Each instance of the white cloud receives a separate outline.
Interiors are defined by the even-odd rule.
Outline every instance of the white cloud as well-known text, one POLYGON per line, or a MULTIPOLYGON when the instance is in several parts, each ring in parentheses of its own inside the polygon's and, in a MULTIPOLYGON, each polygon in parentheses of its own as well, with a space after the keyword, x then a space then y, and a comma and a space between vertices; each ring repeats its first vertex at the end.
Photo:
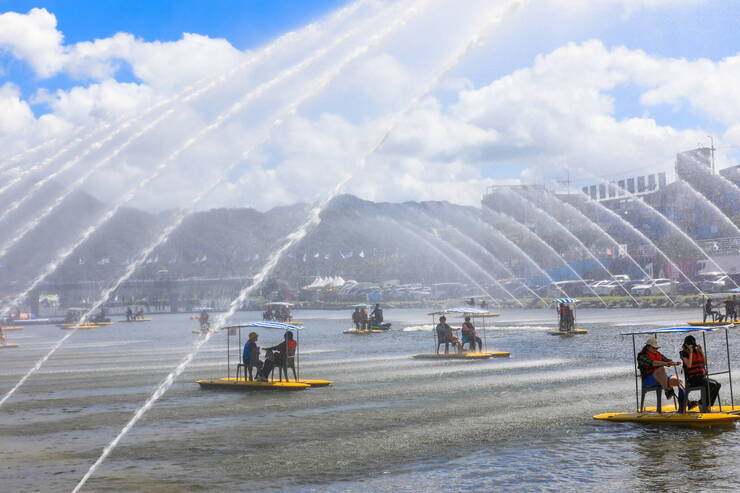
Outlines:
POLYGON ((34 8, 25 15, 12 12, 8 12, 0 15, 0 49, 6 50, 19 59, 27 61, 40 77, 48 77, 57 73, 64 64, 64 55, 62 45, 63 36, 56 28, 56 17, 46 10, 34 8))

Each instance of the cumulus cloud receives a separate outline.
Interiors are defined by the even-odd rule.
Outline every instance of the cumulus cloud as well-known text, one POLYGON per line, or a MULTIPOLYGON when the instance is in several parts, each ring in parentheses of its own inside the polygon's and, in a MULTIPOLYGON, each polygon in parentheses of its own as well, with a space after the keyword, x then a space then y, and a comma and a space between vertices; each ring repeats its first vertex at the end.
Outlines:
POLYGON ((25 15, 12 12, 8 12, 0 15, 0 49, 8 51, 16 58, 27 61, 39 76, 48 77, 57 73, 64 64, 64 51, 62 46, 63 36, 56 28, 56 17, 45 9, 34 8, 25 15))

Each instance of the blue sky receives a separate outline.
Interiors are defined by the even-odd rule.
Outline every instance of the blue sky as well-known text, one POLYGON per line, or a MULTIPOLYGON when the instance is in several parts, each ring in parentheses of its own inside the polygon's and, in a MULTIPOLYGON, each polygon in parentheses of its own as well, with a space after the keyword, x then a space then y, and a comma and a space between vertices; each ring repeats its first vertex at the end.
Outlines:
MULTIPOLYGON (((740 1, 729 0, 532 0, 521 12, 507 16, 482 44, 464 57, 450 78, 450 85, 432 95, 439 107, 429 106, 416 115, 382 157, 384 172, 395 185, 375 188, 373 176, 364 177, 351 192, 375 200, 475 197, 468 188, 481 189, 495 181, 540 180, 561 176, 567 164, 576 176, 578 169, 612 175, 642 167, 670 167, 676 153, 708 141, 707 134, 728 151, 719 157, 721 166, 737 162, 740 145, 740 90, 740 72, 740 1)), ((94 124, 145 108, 154 97, 166 97, 216 71, 222 72, 247 56, 234 50, 258 49, 289 30, 299 29, 348 4, 349 0, 136 1, 0 0, 0 15, 43 7, 56 22, 54 30, 40 16, 24 15, 28 27, 40 28, 34 39, 0 35, 0 104, 17 111, 13 117, 0 115, 0 142, 19 151, 63 129, 52 120, 74 127, 94 124), (201 45, 182 38, 185 32, 209 38, 201 45), (129 33, 142 42, 115 40, 115 33, 129 33), (62 47, 48 39, 53 33, 64 35, 62 47), (49 57, 53 66, 44 73, 43 62, 49 57)), ((338 76, 333 89, 309 102, 299 134, 279 133, 265 146, 264 155, 274 158, 262 168, 245 163, 242 187, 261 182, 282 189, 286 202, 305 196, 318 197, 351 156, 341 153, 359 151, 372 131, 435 72, 455 46, 460 46, 493 5, 506 5, 513 0, 465 0, 465 10, 457 0, 430 0, 423 14, 338 76), (306 173, 303 169, 325 169, 327 157, 336 160, 332 173, 306 173)), ((304 32, 307 42, 264 63, 266 76, 305 58, 352 27, 412 2, 377 1, 313 36, 304 32)), ((197 179, 178 196, 167 186, 152 194, 154 206, 175 204, 197 185, 197 179)), ((201 145, 239 155, 239 140, 220 135, 201 145)), ((212 95, 215 106, 237 96, 226 86, 212 95)), ((160 155, 167 149, 146 148, 145 138, 131 156, 160 155)), ((211 119, 214 115, 195 103, 189 110, 194 118, 211 119)), ((191 135, 184 125, 170 131, 184 141, 191 135)), ((242 193, 236 185, 227 200, 242 201, 242 193)), ((351 44, 355 46, 384 24, 380 23, 351 44)), ((100 175, 100 187, 115 182, 100 175)), ((143 177, 148 164, 138 163, 139 171, 143 177)))
MULTIPOLYGON (((57 17, 57 28, 65 34, 65 45, 109 37, 118 32, 130 33, 146 41, 176 41, 186 32, 200 34, 215 38, 225 38, 235 47, 242 50, 257 47, 283 33, 302 26, 346 3, 347 0, 177 0, 170 1, 120 0, 83 1, 78 0, 0 0, 0 13, 11 11, 24 13, 34 8, 45 8, 57 17)), ((24 63, 0 52, 0 60, 6 72, 0 80, 11 80, 20 86, 25 97, 29 97, 40 87, 51 89, 67 89, 77 84, 63 75, 40 81, 24 63)), ((120 81, 132 80, 129 72, 124 65, 116 78, 120 81)), ((43 105, 32 107, 37 115, 47 110, 43 105)))

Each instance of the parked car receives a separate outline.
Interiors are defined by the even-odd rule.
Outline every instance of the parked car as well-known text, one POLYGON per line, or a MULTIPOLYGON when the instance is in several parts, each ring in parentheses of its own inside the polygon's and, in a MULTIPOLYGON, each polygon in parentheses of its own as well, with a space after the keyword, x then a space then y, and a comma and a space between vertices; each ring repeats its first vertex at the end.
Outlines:
POLYGON ((645 283, 635 285, 631 289, 631 294, 634 296, 645 296, 658 295, 664 293, 671 294, 677 282, 670 279, 660 278, 646 281, 645 283))

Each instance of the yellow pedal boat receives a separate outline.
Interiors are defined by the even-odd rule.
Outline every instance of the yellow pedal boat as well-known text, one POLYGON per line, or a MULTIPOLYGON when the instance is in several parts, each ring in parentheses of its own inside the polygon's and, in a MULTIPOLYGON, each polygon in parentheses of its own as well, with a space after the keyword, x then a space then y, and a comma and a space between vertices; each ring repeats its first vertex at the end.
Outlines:
POLYGON ((569 336, 586 334, 590 331, 586 329, 572 329, 574 330, 566 331, 562 331, 558 330, 548 331, 547 333, 554 336, 569 336))
POLYGON ((57 326, 61 329, 65 330, 78 328, 80 329, 90 329, 99 328, 100 326, 101 325, 93 324, 82 324, 78 327, 77 324, 71 323, 69 324, 58 324, 57 326))
POLYGON ((21 326, 7 326, 5 327, 0 327, 0 330, 5 331, 9 331, 22 330, 25 328, 21 326))
POLYGON ((0 349, 11 348, 16 348, 21 347, 17 344, 9 343, 11 344, 0 344, 0 349))
POLYGON ((592 418, 599 420, 606 420, 616 422, 629 422, 655 424, 662 424, 688 426, 695 426, 730 425, 735 423, 740 417, 739 415, 722 412, 714 412, 706 413, 696 412, 678 413, 674 411, 658 413, 647 411, 641 412, 628 412, 606 413, 596 415, 592 418))
POLYGON ((713 327, 731 325, 735 324, 740 325, 740 320, 733 321, 726 321, 722 322, 714 321, 705 321, 707 322, 699 321, 692 321, 686 323, 690 326, 701 327, 713 327))
POLYGON ((195 380, 202 388, 207 389, 236 390, 242 391, 261 390, 284 391, 293 391, 304 390, 312 386, 306 383, 288 382, 269 382, 251 381, 242 379, 230 378, 221 378, 216 380, 195 380))
POLYGON ((411 356, 415 359, 426 359, 441 360, 439 359, 471 360, 488 359, 494 357, 509 357, 511 353, 505 352, 490 352, 472 353, 474 352, 462 353, 451 352, 446 354, 444 353, 418 354, 411 356))
POLYGON ((374 329, 370 330, 364 330, 358 331, 355 329, 349 329, 342 332, 344 334, 365 335, 386 332, 386 331, 374 329))

